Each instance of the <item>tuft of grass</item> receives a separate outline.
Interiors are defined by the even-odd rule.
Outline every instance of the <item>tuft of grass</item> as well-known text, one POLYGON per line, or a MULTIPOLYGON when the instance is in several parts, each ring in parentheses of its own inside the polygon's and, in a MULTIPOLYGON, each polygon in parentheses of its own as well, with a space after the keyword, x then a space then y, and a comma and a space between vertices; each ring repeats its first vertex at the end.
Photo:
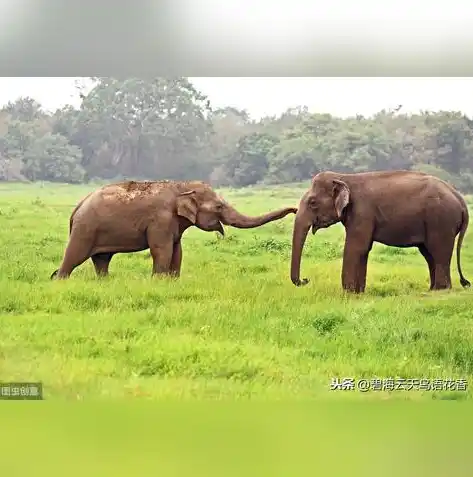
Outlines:
MULTIPOLYGON (((347 392, 330 390, 331 378, 465 379, 473 383, 473 292, 459 287, 456 269, 452 266, 453 291, 430 293, 426 262, 416 249, 397 249, 375 244, 370 255, 366 293, 358 296, 343 294, 340 281, 344 236, 343 226, 337 225, 308 236, 302 262, 302 276, 312 279, 306 287, 297 288, 288 280, 293 215, 254 230, 227 229, 225 239, 196 229, 188 230, 183 240, 183 266, 180 280, 151 278, 152 263, 148 251, 114 256, 107 279, 97 278, 90 260, 74 271, 69 281, 49 281, 49 274, 59 266, 68 237, 68 218, 75 204, 93 188, 84 186, 2 184, 0 188, 0 262, 2 273, 0 277, 0 381, 42 381, 47 399, 122 398, 233 399, 305 399, 310 398, 349 399, 471 400, 471 391, 393 391, 347 392)), ((297 203, 304 190, 300 187, 267 187, 219 191, 241 211, 253 215, 297 203)), ((473 277, 473 246, 470 232, 464 242, 462 259, 466 277, 473 277)))

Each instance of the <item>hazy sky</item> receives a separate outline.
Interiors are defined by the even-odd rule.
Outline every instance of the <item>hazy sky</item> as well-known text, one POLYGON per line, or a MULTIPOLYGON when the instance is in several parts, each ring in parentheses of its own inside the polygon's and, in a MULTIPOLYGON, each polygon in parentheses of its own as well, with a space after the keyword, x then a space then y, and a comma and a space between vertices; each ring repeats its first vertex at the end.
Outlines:
MULTIPOLYGON (((253 118, 257 119, 264 115, 278 114, 290 107, 305 105, 313 112, 325 112, 342 116, 358 114, 370 115, 384 108, 388 109, 403 105, 403 111, 410 112, 422 110, 459 110, 473 117, 473 78, 190 78, 198 89, 208 96, 214 107, 228 105, 247 110, 253 118)), ((2 105, 21 96, 31 96, 41 103, 45 109, 53 110, 66 104, 80 105, 80 101, 75 84, 81 78, 29 78, 0 78, 0 104, 2 105)))

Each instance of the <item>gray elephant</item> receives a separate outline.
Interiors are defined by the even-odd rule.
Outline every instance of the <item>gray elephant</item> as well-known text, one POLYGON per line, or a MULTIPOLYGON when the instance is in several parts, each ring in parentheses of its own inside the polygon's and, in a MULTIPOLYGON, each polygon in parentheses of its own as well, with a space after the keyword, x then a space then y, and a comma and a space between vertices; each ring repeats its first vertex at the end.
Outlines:
POLYGON ((195 226, 204 231, 216 231, 224 236, 224 230, 222 224, 244 229, 258 227, 297 212, 297 208, 288 207, 256 217, 250 217, 240 213, 215 193, 208 184, 198 181, 185 182, 171 181, 129 181, 105 186, 89 194, 76 206, 70 218, 70 233, 69 240, 60 268, 51 274, 51 278, 68 278, 74 269, 91 257, 98 276, 107 275, 110 262, 114 254, 136 252, 149 249, 153 260, 153 274, 180 275, 182 256, 181 237, 190 226, 195 226))
POLYGON ((352 174, 342 174, 326 171, 315 175, 310 188, 302 197, 295 219, 292 244, 291 279, 296 286, 308 284, 308 279, 300 279, 301 254, 310 227, 314 235, 319 228, 326 228, 338 222, 344 225, 346 233, 342 271, 342 288, 348 291, 358 293, 365 291, 368 256, 374 242, 397 247, 417 247, 427 262, 430 276, 430 289, 435 290, 451 288, 450 264, 456 235, 459 234, 457 246, 457 264, 461 285, 469 288, 470 282, 463 276, 460 263, 460 251, 469 220, 468 208, 462 196, 449 184, 431 175, 419 172, 400 171, 371 172, 352 174))

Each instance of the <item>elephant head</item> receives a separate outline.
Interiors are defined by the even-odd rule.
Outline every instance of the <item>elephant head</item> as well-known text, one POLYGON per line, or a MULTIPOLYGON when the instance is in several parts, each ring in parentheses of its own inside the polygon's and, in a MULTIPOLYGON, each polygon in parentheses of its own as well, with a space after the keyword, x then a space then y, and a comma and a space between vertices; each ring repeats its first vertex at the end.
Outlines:
POLYGON ((223 225, 227 225, 242 229, 258 227, 270 222, 284 218, 288 214, 297 212, 297 208, 290 207, 281 209, 258 216, 252 217, 243 214, 239 212, 221 197, 207 184, 198 182, 186 184, 185 190, 181 190, 177 196, 176 201, 177 213, 179 217, 183 218, 200 229, 206 231, 218 231, 223 237, 224 233, 223 225))
POLYGON ((301 199, 294 223, 292 243, 292 251, 290 277, 294 285, 298 286, 307 284, 309 280, 305 278, 301 281, 300 274, 301 257, 307 234, 311 227, 313 235, 319 228, 326 228, 342 220, 344 211, 350 201, 350 189, 346 182, 340 179, 340 175, 329 172, 324 172, 316 175, 313 179, 310 189, 305 193, 301 199))

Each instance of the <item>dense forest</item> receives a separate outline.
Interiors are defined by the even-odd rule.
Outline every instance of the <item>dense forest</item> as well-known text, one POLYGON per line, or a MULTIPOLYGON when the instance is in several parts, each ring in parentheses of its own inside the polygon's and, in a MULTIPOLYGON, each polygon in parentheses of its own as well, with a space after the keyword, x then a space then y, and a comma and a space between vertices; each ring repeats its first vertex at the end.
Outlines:
POLYGON ((49 115, 34 98, 24 97, 9 103, 0 110, 0 181, 43 181, 77 183, 99 180, 113 181, 125 178, 146 179, 204 179, 216 186, 242 187, 257 184, 277 184, 306 180, 321 170, 348 172, 395 169, 408 169, 425 171, 446 179, 464 192, 473 192, 473 121, 457 111, 425 112, 414 115, 403 114, 402 107, 395 111, 381 111, 372 117, 339 118, 323 112, 310 112, 303 106, 288 110, 278 117, 266 117, 257 121, 251 120, 246 112, 230 107, 214 109, 208 99, 195 88, 187 78, 120 79, 100 77, 93 78, 95 86, 85 95, 81 93, 82 102, 79 109, 68 106, 49 115))

